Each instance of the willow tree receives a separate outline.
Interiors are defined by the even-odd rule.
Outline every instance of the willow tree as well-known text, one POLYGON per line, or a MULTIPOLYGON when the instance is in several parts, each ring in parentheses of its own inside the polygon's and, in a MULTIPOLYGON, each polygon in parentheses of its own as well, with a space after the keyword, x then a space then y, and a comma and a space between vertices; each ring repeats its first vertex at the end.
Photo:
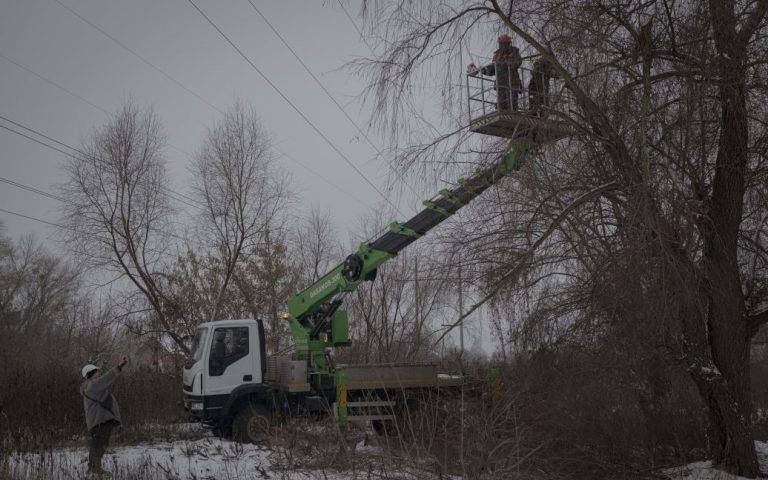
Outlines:
MULTIPOLYGON (((589 208, 573 209, 557 225, 557 241, 537 245, 536 255, 525 257, 532 269, 543 255, 549 264, 576 265, 585 273, 574 281, 600 285, 606 273, 631 272, 631 293, 612 290, 631 300, 632 309, 596 294, 587 302, 581 301, 582 316, 601 308, 604 316, 645 320, 671 345, 665 361, 685 366, 709 411, 711 451, 717 466, 746 477, 758 476, 759 468, 753 444, 749 354, 750 340, 768 317, 763 305, 766 265, 766 151, 765 98, 767 1, 678 1, 566 2, 551 0, 499 1, 367 2, 364 12, 378 49, 376 57, 359 63, 370 77, 369 97, 375 104, 376 119, 398 142, 407 132, 410 147, 400 152, 400 168, 461 167, 468 156, 491 158, 503 150, 503 141, 478 141, 466 132, 466 99, 459 79, 474 53, 492 52, 497 34, 510 33, 524 54, 546 59, 561 80, 565 100, 548 114, 571 125, 574 138, 542 154, 520 179, 507 182, 506 187, 542 187, 544 191, 528 190, 508 212, 522 215, 524 220, 497 219, 478 236, 508 240, 513 247, 529 245, 542 217, 557 217, 566 199, 598 185, 615 182, 616 188, 590 203, 589 208), (422 92, 441 92, 442 114, 437 123, 426 125, 420 106, 422 92), (420 143, 412 132, 428 132, 420 143)), ((504 274, 521 261, 514 247, 508 255, 498 251, 485 265, 492 295, 516 287, 512 277, 504 274)))

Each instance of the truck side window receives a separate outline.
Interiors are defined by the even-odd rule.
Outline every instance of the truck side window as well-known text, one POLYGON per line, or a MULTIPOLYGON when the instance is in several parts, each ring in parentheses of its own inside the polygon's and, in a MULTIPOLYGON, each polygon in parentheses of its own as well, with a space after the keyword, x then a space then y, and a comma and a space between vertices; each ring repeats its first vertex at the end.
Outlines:
POLYGON ((248 327, 228 327, 226 328, 216 328, 213 337, 213 342, 209 359, 209 376, 219 376, 223 374, 228 366, 243 358, 249 354, 249 338, 248 327))

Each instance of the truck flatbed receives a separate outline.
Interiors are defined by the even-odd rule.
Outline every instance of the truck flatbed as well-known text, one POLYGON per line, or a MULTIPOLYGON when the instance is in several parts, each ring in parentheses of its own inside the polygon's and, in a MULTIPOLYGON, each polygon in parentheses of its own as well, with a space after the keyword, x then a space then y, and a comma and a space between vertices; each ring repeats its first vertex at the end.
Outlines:
POLYGON ((346 386, 348 390, 400 389, 450 387, 460 386, 463 382, 463 377, 438 372, 437 366, 433 364, 417 363, 382 363, 378 364, 361 364, 339 365, 336 369, 346 375, 346 386))

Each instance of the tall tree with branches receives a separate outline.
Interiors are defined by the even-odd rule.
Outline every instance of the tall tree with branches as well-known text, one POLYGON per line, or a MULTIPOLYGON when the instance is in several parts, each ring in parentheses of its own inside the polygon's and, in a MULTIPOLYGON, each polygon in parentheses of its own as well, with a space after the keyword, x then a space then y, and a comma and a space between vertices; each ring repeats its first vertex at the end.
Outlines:
POLYGON ((241 103, 237 103, 209 130, 193 166, 195 192, 204 205, 200 216, 205 238, 219 258, 216 291, 207 314, 208 321, 215 320, 242 255, 265 240, 271 226, 275 228, 290 200, 287 177, 275 164, 270 140, 255 112, 241 103))
POLYGON ((148 306, 153 329, 168 335, 180 349, 187 350, 176 324, 176 309, 164 293, 163 276, 169 261, 173 259, 170 226, 173 214, 166 166, 162 153, 165 142, 159 120, 151 108, 140 108, 132 101, 127 101, 112 117, 106 125, 96 129, 84 143, 78 153, 69 158, 66 166, 67 178, 61 190, 67 201, 63 204, 65 231, 68 246, 90 266, 108 271, 123 279, 127 279, 148 306))
POLYGON ((754 287, 765 274, 765 211, 766 139, 764 79, 768 62, 765 37, 768 1, 696 1, 558 2, 547 0, 434 1, 369 5, 365 13, 372 31, 382 39, 381 57, 358 63, 369 72, 377 120, 396 137, 404 132, 445 130, 449 132, 402 151, 399 167, 442 165, 461 169, 462 154, 481 152, 481 159, 495 158, 504 147, 503 141, 476 141, 467 134, 465 100, 457 83, 472 48, 488 48, 497 34, 512 33, 524 53, 546 59, 562 82, 565 101, 546 113, 571 126, 575 135, 569 143, 544 150, 530 169, 532 173, 507 182, 500 188, 541 187, 508 197, 517 203, 496 205, 522 217, 511 221, 496 212, 482 212, 475 239, 489 245, 490 236, 514 240, 510 254, 494 254, 484 262, 489 292, 485 301, 518 286, 520 266, 550 278, 572 266, 574 274, 568 282, 560 282, 560 292, 575 306, 567 320, 592 318, 596 311, 625 325, 631 319, 652 320, 653 331, 670 346, 666 361, 686 367, 709 412, 712 457, 720 468, 751 478, 760 474, 753 442, 749 359, 750 339, 768 317, 754 287), (441 124, 418 127, 424 116, 412 113, 418 86, 442 88, 444 103, 441 124), (594 289, 609 277, 629 280, 627 291, 610 290, 633 302, 624 305, 594 289), (575 208, 566 207, 583 192, 612 182, 614 186, 575 208), (536 230, 548 233, 547 242, 531 241, 536 230), (587 301, 572 292, 583 294, 591 284, 593 294, 587 301), (541 223, 553 219, 554 231, 541 223), (617 276, 622 270, 635 276, 617 276))

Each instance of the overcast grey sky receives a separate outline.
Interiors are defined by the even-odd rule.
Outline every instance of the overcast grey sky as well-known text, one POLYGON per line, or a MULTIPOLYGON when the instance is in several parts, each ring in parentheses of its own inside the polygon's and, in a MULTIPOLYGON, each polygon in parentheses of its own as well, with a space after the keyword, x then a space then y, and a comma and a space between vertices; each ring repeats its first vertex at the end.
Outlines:
MULTIPOLYGON (((108 118, 99 108, 112 112, 130 95, 141 105, 152 104, 163 123, 169 144, 191 153, 199 146, 204 130, 221 115, 212 106, 225 110, 238 98, 256 108, 279 150, 302 162, 348 191, 350 197, 285 157, 279 163, 294 176, 293 190, 300 195, 297 211, 317 206, 330 211, 342 242, 348 241, 348 232, 357 229, 360 216, 372 207, 381 209, 385 204, 379 195, 320 138, 186 0, 0 0, 0 115, 74 146, 108 118), (204 99, 199 99, 104 36, 59 4, 63 3, 204 99), (17 63, 68 90, 70 94, 12 63, 17 63)), ((246 0, 195 0, 199 7, 246 53, 364 174, 410 216, 420 203, 408 189, 386 190, 386 186, 396 182, 386 162, 377 161, 369 145, 302 68, 246 0)), ((253 0, 258 7, 360 126, 366 128, 370 113, 355 98, 364 87, 363 80, 341 66, 357 57, 371 54, 336 0, 253 0)), ((64 156, 0 127, 0 177, 52 192, 63 174, 64 156)), ((0 182, 0 208, 56 223, 59 215, 57 201, 0 182)), ((42 240, 51 240, 56 228, 1 212, 0 219, 11 238, 32 232, 42 240)), ((188 158, 170 146, 166 152, 173 189, 189 195, 188 158)), ((358 25, 359 0, 342 0, 358 25)), ((374 131, 368 135, 380 148, 385 146, 383 138, 374 131)), ((49 248, 59 249, 61 245, 48 241, 49 248)), ((0 118, 0 125, 16 128, 0 118)))
MULTIPOLYGON (((218 108, 225 109, 239 98, 255 107, 280 150, 311 167, 353 194, 347 196, 285 157, 279 161, 293 175, 303 208, 316 205, 330 210, 341 235, 353 228, 366 207, 358 199, 375 207, 383 202, 376 192, 293 111, 186 0, 59 0, 218 108)), ((191 153, 198 147, 205 128, 221 114, 104 36, 53 0, 0 1, 0 53, 99 107, 112 112, 131 94, 139 104, 152 104, 162 120, 169 143, 191 153)), ((385 163, 374 161, 375 152, 307 74, 246 0, 195 0, 198 5, 382 191, 390 171, 385 163)), ((362 128, 370 117, 354 98, 363 88, 363 81, 342 67, 348 60, 370 53, 337 1, 258 0, 254 2, 362 128)), ((0 114, 74 146, 107 118, 105 113, 22 69, 5 58, 0 58, 0 114)), ((0 176, 50 191, 62 176, 63 155, 0 128, 0 176)), ((0 182, 0 207, 53 222, 58 221, 57 201, 0 182)), ((47 239, 55 230, 42 224, 0 212, 7 233, 13 237, 30 232, 47 239)), ((174 189, 188 194, 187 157, 170 147, 165 151, 174 189)), ((386 194, 400 201, 404 212, 411 213, 417 200, 394 191, 386 194)), ((343 0, 357 23, 358 1, 343 0)), ((371 131, 370 136, 380 148, 384 140, 371 131)))

